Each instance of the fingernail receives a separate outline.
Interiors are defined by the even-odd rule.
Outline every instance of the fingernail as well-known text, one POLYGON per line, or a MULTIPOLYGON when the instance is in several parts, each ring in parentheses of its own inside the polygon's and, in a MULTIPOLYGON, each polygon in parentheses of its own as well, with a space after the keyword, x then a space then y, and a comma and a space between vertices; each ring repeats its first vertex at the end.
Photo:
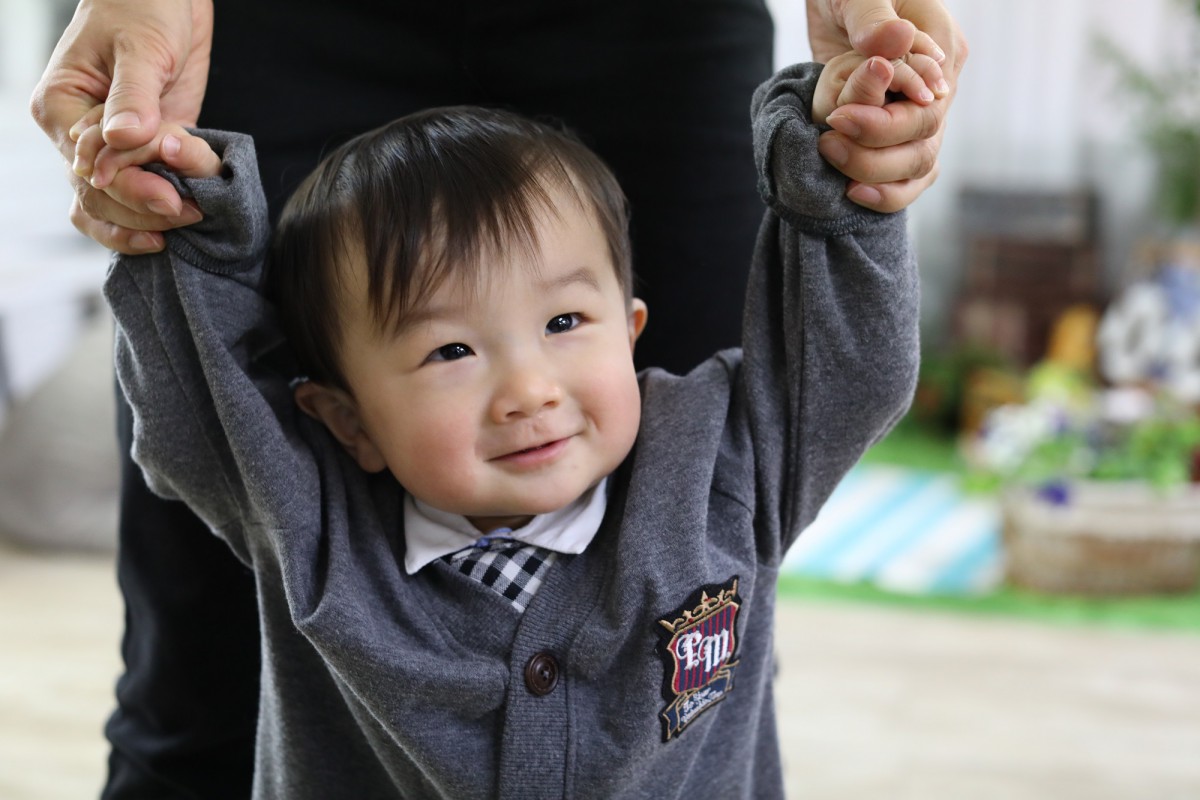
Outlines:
POLYGON ((934 46, 933 55, 934 60, 939 64, 943 63, 946 59, 946 55, 944 51, 939 47, 935 44, 934 46))
POLYGON ((847 192, 848 197, 857 202, 868 206, 880 204, 882 196, 878 189, 873 186, 865 184, 857 184, 847 192))
POLYGON ((861 126, 847 114, 835 114, 827 118, 827 124, 837 131, 851 138, 858 138, 862 132, 861 126))
POLYGON ((935 90, 938 95, 944 96, 950 93, 950 87, 947 81, 944 78, 939 80, 935 86, 935 90))
POLYGON ((72 171, 77 175, 81 177, 86 177, 90 171, 90 165, 81 156, 77 154, 72 164, 72 171))
POLYGON ((132 235, 129 241, 130 248, 145 251, 154 251, 159 249, 159 244, 157 239, 149 233, 139 232, 132 235))
POLYGON ((922 87, 918 94, 919 99, 925 102, 932 102, 934 99, 934 94, 926 87, 922 87))
POLYGON ((170 135, 165 137, 162 143, 162 150, 164 155, 170 157, 176 156, 181 151, 181 142, 177 136, 170 135))
POLYGON ((156 198, 147 202, 147 207, 152 213, 173 218, 181 212, 167 200, 163 198, 156 198))
POLYGON ((849 151, 845 144, 836 136, 823 136, 819 141, 818 149, 822 156, 832 163, 837 166, 842 166, 846 164, 849 159, 849 151))
POLYGON ((195 207, 191 205, 185 204, 178 216, 177 219, 184 224, 192 224, 203 219, 203 214, 195 207))
POLYGON ((129 111, 117 113, 105 122, 103 130, 107 133, 118 130, 137 128, 141 125, 140 118, 136 113, 129 111))
POLYGON ((889 63, 884 59, 880 57, 872 57, 869 62, 868 67, 871 72, 878 78, 885 80, 890 80, 892 76, 892 70, 889 63))

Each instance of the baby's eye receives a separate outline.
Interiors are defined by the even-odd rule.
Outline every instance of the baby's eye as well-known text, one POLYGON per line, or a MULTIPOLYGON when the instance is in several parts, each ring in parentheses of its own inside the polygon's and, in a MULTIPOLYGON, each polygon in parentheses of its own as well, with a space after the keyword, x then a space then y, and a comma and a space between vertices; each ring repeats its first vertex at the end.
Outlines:
POLYGON ((440 347, 436 349, 427 357, 426 361, 452 361, 467 357, 474 354, 470 347, 461 343, 452 343, 440 347))
POLYGON ((554 334, 566 332, 578 326, 582 320, 578 313, 571 313, 559 315, 553 318, 547 323, 546 332, 550 334, 554 334))

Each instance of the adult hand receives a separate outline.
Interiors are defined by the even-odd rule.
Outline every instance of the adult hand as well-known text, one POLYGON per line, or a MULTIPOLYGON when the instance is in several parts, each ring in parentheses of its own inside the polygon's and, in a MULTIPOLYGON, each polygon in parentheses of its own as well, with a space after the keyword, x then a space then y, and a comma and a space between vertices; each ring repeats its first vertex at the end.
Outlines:
POLYGON ((139 168, 127 168, 94 186, 88 182, 92 166, 88 159, 75 159, 75 141, 101 112, 104 143, 115 149, 137 149, 156 139, 162 120, 182 125, 196 125, 207 82, 212 35, 213 0, 81 0, 71 23, 62 36, 31 99, 31 114, 72 167, 71 182, 75 190, 70 219, 80 231, 109 248, 132 254, 161 250, 164 244, 160 231, 197 221, 199 213, 192 204, 185 204, 167 181, 139 168))
POLYGON ((928 105, 904 99, 881 106, 844 105, 827 119, 833 130, 821 136, 821 153, 851 179, 847 195, 858 204, 880 211, 895 211, 908 205, 936 180, 945 117, 957 89, 957 79, 969 52, 964 36, 940 0, 807 0, 810 45, 816 61, 825 62, 851 49, 865 56, 881 56, 888 59, 902 58, 915 48, 933 57, 941 66, 945 84, 928 105))

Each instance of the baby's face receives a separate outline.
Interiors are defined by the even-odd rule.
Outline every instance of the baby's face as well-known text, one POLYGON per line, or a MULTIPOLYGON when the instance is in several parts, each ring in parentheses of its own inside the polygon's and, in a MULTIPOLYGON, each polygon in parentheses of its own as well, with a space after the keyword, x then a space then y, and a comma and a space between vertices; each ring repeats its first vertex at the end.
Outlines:
POLYGON ((525 524, 530 516, 564 508, 617 467, 632 448, 640 421, 640 395, 632 358, 633 344, 646 321, 645 305, 638 299, 628 304, 615 275, 605 238, 591 215, 562 193, 556 195, 557 215, 543 214, 537 224, 540 261, 516 248, 501 254, 485 254, 486 278, 470 292, 451 279, 411 314, 398 334, 381 333, 366 310, 363 269, 348 291, 358 293, 357 312, 344 315, 348 324, 340 349, 364 443, 353 451, 364 469, 389 469, 409 493, 435 508, 467 516, 482 531, 525 524))

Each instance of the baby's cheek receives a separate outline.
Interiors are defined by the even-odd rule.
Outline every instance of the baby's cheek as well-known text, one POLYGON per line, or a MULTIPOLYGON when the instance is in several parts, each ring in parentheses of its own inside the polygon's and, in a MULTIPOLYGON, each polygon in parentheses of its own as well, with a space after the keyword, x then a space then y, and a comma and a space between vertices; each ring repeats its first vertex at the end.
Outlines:
MULTIPOLYGON (((616 451, 626 451, 631 447, 636 436, 640 421, 641 401, 640 392, 633 367, 624 363, 614 363, 607 372, 604 381, 598 382, 595 400, 596 406, 603 409, 603 424, 610 446, 616 451)), ((618 462, 624 457, 625 452, 613 453, 618 462)))
POLYGON ((449 414, 431 416, 412 430, 408 450, 414 457, 409 460, 411 470, 416 473, 413 480, 434 487, 430 490, 452 494, 469 490, 473 474, 472 465, 477 458, 476 451, 475 428, 466 421, 449 414))

